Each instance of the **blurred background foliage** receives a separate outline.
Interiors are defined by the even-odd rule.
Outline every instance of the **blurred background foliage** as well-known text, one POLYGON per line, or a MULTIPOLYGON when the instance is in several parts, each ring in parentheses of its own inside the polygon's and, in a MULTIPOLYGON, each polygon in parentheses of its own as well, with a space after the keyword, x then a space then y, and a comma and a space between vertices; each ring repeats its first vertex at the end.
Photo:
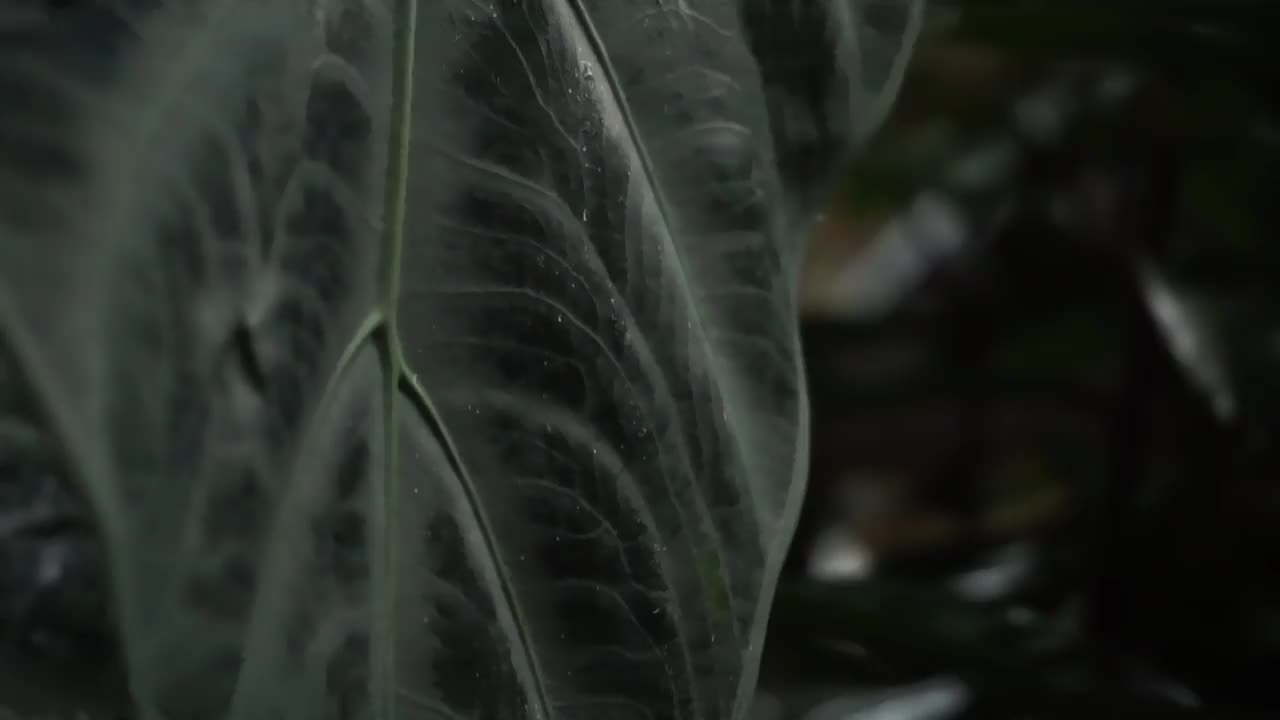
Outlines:
POLYGON ((1280 3, 1273 0, 936 0, 894 116, 864 153, 820 224, 806 280, 804 333, 815 416, 810 490, 770 625, 756 717, 762 720, 939 720, 946 718, 1280 717, 1280 701, 1270 683, 1280 664, 1280 488, 1272 477, 1280 451, 1280 356, 1280 247, 1269 242, 1280 224, 1280 64, 1272 61, 1280 3))

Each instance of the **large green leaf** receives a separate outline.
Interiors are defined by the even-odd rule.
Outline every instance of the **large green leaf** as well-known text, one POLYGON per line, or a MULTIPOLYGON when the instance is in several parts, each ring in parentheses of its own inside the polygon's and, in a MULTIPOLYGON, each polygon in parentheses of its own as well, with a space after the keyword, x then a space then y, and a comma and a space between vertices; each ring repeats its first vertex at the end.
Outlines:
POLYGON ((99 541, 130 695, 143 718, 732 718, 750 697, 774 579, 794 522, 807 456, 806 402, 794 319, 801 239, 844 155, 885 115, 921 17, 914 0, 188 0, 84 0, 56 5, 7 4, 0 11, 0 476, 8 515, 26 517, 54 490, 83 499, 64 503, 66 522, 92 528, 99 541))

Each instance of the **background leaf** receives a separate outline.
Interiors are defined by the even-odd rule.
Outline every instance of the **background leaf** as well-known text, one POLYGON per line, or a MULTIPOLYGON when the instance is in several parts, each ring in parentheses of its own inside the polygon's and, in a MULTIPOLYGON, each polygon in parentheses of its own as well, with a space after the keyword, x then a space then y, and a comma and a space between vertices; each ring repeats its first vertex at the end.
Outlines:
POLYGON ((955 674, 973 691, 964 718, 1147 714, 1174 717, 1268 717, 1277 710, 1270 672, 1280 654, 1274 622, 1280 579, 1275 570, 1275 302, 1274 201, 1276 95, 1265 30, 1277 16, 1275 3, 1123 0, 1094 7, 1042 0, 941 0, 935 8, 893 120, 855 167, 821 225, 806 284, 804 335, 814 409, 814 466, 805 514, 775 601, 762 688, 793 711, 808 692, 831 697, 955 674))

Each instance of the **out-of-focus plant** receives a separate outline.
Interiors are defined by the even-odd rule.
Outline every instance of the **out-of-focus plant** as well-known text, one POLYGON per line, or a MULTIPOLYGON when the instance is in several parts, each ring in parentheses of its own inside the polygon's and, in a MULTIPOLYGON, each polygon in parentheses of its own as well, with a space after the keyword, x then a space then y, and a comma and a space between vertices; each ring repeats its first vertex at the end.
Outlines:
POLYGON ((939 4, 890 130, 868 149, 828 218, 810 275, 806 336, 815 406, 814 482, 771 634, 772 686, 889 687, 954 675, 971 691, 948 717, 1075 717, 1085 713, 1250 718, 1276 711, 1268 669, 1280 660, 1280 494, 1274 481, 1280 425, 1280 334, 1278 210, 1270 196, 1280 179, 1280 73, 1268 57, 1280 5, 1260 1, 1118 0, 1103 4, 1024 0, 955 0, 939 4), (849 576, 843 584, 799 579, 812 567, 849 576), (814 551, 835 555, 815 564, 814 551))

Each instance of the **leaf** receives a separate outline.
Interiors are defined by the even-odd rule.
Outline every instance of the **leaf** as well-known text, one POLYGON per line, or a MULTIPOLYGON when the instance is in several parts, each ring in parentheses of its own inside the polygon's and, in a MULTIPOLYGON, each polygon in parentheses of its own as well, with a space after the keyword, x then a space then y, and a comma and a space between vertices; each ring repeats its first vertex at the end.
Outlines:
POLYGON ((877 692, 851 692, 827 701, 809 711, 804 720, 945 720, 958 717, 970 702, 971 691, 960 679, 945 676, 877 692))
POLYGON ((1154 323, 1173 358, 1197 390, 1205 395, 1216 417, 1223 421, 1233 420, 1236 414, 1237 400, 1225 361, 1221 354, 1222 339, 1214 336, 1206 308, 1197 303, 1192 291, 1178 286, 1154 263, 1144 259, 1137 263, 1136 272, 1145 303, 1154 323))
POLYGON ((846 684, 838 686, 823 685, 800 688, 788 688, 784 694, 774 694, 763 690, 760 694, 748 720, 949 720, 960 717, 973 703, 974 691, 958 678, 943 675, 906 684, 899 684, 888 687, 857 687, 846 684))
POLYGON ((0 348, 7 354, 0 388, 25 399, 0 405, 0 420, 54 449, 43 481, 79 492, 106 558, 115 623, 136 714, 149 718, 732 718, 745 712, 756 675, 764 619, 803 488, 808 433, 795 316, 801 241, 846 152, 884 117, 920 20, 920 3, 902 0, 809 3, 694 0, 438 0, 81 1, 55 9, 25 6, 0 10, 0 348))

